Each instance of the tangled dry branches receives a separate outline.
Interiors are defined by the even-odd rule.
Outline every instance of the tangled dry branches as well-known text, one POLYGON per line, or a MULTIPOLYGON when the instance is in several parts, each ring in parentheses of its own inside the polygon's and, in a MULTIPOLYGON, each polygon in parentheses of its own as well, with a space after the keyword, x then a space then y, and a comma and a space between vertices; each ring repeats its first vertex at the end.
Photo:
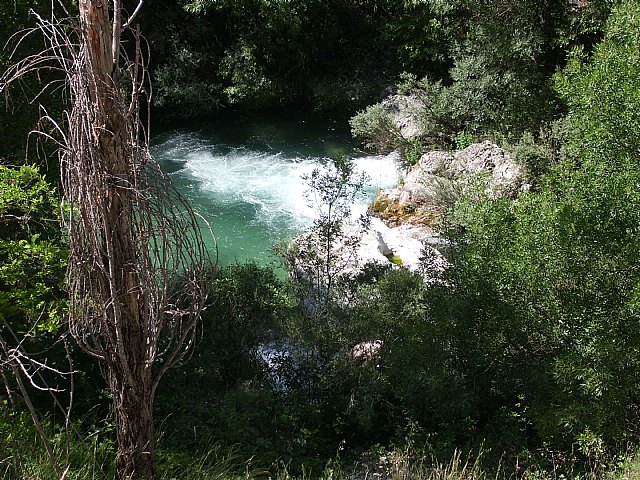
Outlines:
MULTIPOLYGON (((157 377, 171 365, 183 358, 193 341, 196 323, 206 295, 202 283, 211 262, 201 232, 207 225, 190 207, 149 154, 148 128, 143 128, 139 106, 149 104, 150 88, 147 68, 148 58, 143 55, 144 42, 138 31, 129 29, 130 49, 121 48, 118 75, 102 76, 89 54, 91 46, 83 43, 77 27, 69 20, 45 19, 35 14, 38 27, 21 34, 17 44, 28 35, 40 35, 47 42, 43 52, 21 60, 3 76, 2 89, 31 72, 56 69, 64 74, 65 89, 70 105, 62 122, 45 115, 43 119, 51 128, 40 133, 58 142, 64 190, 64 219, 69 232, 70 251, 68 285, 71 302, 70 325, 72 334, 89 353, 105 361, 123 347, 122 340, 133 319, 125 318, 127 309, 138 314, 139 335, 146 339, 145 363, 150 366, 161 362, 157 377), (136 303, 135 308, 123 308, 125 303, 136 303)), ((53 81, 47 88, 55 88, 53 81)))

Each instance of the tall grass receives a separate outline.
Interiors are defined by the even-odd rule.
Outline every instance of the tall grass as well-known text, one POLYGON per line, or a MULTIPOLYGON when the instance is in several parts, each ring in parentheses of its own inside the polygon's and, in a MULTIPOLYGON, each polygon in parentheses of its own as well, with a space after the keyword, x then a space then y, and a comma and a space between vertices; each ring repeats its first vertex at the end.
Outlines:
MULTIPOLYGON (((101 431, 97 431, 83 438, 69 438, 62 432, 55 432, 50 434, 51 443, 53 447, 54 455, 58 462, 58 468, 65 480, 103 480, 115 478, 115 450, 113 442, 103 435, 101 431)), ((4 451, 0 452, 0 478, 8 480, 59 480, 60 476, 35 433, 27 434, 23 430, 22 435, 12 438, 9 444, 0 442, 0 447, 4 445, 4 451)))
POLYGON ((328 462, 324 470, 317 476, 306 470, 302 475, 296 476, 290 474, 286 464, 280 464, 277 469, 274 480, 423 480, 485 480, 489 478, 480 466, 481 454, 475 457, 465 456, 457 450, 448 461, 444 462, 435 461, 426 456, 422 456, 409 450, 395 450, 373 453, 365 456, 362 461, 352 466, 342 464, 339 459, 328 462))
POLYGON ((640 453, 639 453, 623 462, 616 471, 608 475, 608 480, 640 480, 640 453))
MULTIPOLYGON (((302 474, 291 474, 286 461, 281 461, 268 471, 252 469, 250 460, 239 458, 233 451, 229 452, 216 443, 200 454, 190 455, 160 448, 158 453, 160 478, 164 480, 501 480, 509 479, 542 480, 640 480, 640 455, 630 457, 609 472, 602 470, 586 472, 561 472, 555 469, 547 470, 533 466, 521 471, 516 468, 511 471, 500 464, 489 471, 482 467, 483 453, 473 455, 455 451, 450 458, 440 461, 429 455, 410 448, 370 452, 354 464, 345 464, 338 457, 328 462, 323 471, 302 470, 302 474)), ((115 445, 108 430, 96 430, 82 439, 75 437, 69 444, 65 435, 59 432, 51 435, 52 445, 62 468, 64 480, 112 480, 115 476, 115 445)), ((0 478, 8 480, 61 480, 36 436, 32 434, 10 439, 11 443, 0 443, 0 478)))
MULTIPOLYGON (((0 437, 0 480, 61 480, 61 474, 64 480, 112 480, 116 478, 115 459, 116 447, 110 427, 94 428, 93 432, 82 436, 67 437, 64 432, 48 432, 58 463, 59 474, 51 463, 48 455, 34 432, 24 431, 22 435, 12 436, 8 442, 0 437)), ((264 471, 251 470, 249 462, 240 460, 233 451, 230 452, 215 444, 206 449, 204 453, 191 456, 160 447, 158 453, 159 472, 161 480, 238 480, 262 477, 268 477, 264 471)))

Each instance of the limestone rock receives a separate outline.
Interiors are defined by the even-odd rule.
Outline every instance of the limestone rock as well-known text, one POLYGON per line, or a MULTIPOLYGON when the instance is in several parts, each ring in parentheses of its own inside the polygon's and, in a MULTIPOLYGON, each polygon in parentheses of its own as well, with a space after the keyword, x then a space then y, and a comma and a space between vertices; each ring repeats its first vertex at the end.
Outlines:
MULTIPOLYGON (((416 165, 407 174, 402 185, 392 189, 380 190, 369 211, 379 218, 372 218, 369 229, 363 232, 356 226, 344 225, 342 233, 343 242, 333 246, 332 253, 338 270, 336 274, 355 274, 367 263, 398 266, 422 274, 425 282, 431 284, 441 282, 444 273, 450 266, 442 252, 447 248, 446 240, 433 229, 433 225, 445 202, 455 201, 457 195, 478 187, 490 196, 511 195, 526 189, 524 170, 512 160, 508 153, 491 142, 481 142, 456 152, 433 151, 424 154, 416 165)), ((304 249, 321 249, 319 241, 313 240, 313 233, 309 232, 295 240, 298 244, 298 262, 304 262, 305 257, 312 258, 304 249)), ((397 116, 406 115, 401 108, 410 109, 410 100, 404 97, 400 100, 396 99, 396 106, 406 102, 402 108, 398 107, 397 116)), ((409 129, 409 119, 404 125, 409 129)))
POLYGON ((356 361, 367 362, 380 359, 380 352, 384 344, 384 340, 374 340, 370 341, 367 341, 356 344, 351 350, 349 354, 349 358, 356 361))
MULTIPOLYGON (((410 271, 422 273, 426 283, 434 283, 439 281, 449 264, 439 250, 445 243, 438 234, 427 230, 423 227, 409 224, 395 227, 390 227, 377 218, 373 218, 368 229, 364 231, 352 225, 343 225, 343 238, 350 244, 336 242, 332 249, 333 264, 339 269, 333 273, 337 275, 347 274, 354 275, 367 264, 374 263, 400 268, 399 264, 410 271), (423 262, 423 253, 427 253, 428 261, 423 262), (392 262, 393 257, 397 263, 392 262)), ((319 243, 312 232, 307 232, 293 241, 297 246, 296 265, 290 265, 290 269, 296 269, 295 274, 302 278, 306 277, 304 265, 305 258, 309 257, 308 249, 319 248, 319 243)))
POLYGON ((398 128, 401 135, 405 138, 412 138, 422 136, 423 130, 419 117, 419 112, 424 109, 424 106, 417 96, 413 95, 393 95, 384 99, 381 103, 384 112, 391 116, 398 128))
POLYGON ((384 220, 389 226, 396 226, 404 224, 429 225, 434 221, 443 205, 455 200, 456 197, 478 187, 488 196, 514 195, 529 188, 525 181, 525 171, 521 166, 515 163, 507 152, 489 141, 471 145, 465 149, 455 152, 433 151, 423 154, 419 161, 407 174, 402 185, 396 188, 379 191, 370 211, 384 220))
POLYGON ((465 149, 456 153, 449 169, 454 179, 469 179, 481 175, 486 175, 488 179, 485 192, 490 196, 510 195, 527 188, 525 181, 525 171, 520 165, 516 164, 506 151, 489 141, 470 145, 465 149))

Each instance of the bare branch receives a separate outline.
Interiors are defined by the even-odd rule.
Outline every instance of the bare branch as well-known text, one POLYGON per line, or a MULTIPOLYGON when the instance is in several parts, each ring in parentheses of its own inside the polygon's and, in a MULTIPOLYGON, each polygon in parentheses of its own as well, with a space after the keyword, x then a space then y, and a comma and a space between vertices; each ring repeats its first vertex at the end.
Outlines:
MULTIPOLYGON (((31 401, 27 390, 20 374, 19 362, 11 361, 13 354, 2 336, 0 334, 0 351, 6 358, 10 359, 7 362, 20 391, 21 396, 27 407, 31 416, 37 431, 42 441, 52 466, 56 472, 56 475, 60 478, 63 474, 52 446, 47 436, 38 414, 31 401)), ((4 317, 0 316, 0 317, 4 322, 4 317)))
POLYGON ((139 2, 136 8, 129 18, 127 22, 123 25, 123 29, 126 28, 130 27, 133 21, 140 11, 143 5, 143 0, 139 0, 139 2))
POLYGON ((120 0, 113 0, 113 10, 112 33, 112 65, 113 69, 117 68, 118 63, 120 56, 120 40, 122 29, 122 9, 120 0))

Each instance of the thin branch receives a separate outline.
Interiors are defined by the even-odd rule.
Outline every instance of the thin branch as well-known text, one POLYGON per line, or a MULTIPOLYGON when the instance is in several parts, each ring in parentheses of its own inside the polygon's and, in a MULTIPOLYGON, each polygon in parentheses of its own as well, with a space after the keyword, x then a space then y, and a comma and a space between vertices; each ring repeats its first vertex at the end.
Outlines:
MULTIPOLYGON (((34 407, 23 381, 18 368, 15 362, 10 362, 10 368, 13 374, 14 379, 18 385, 22 398, 28 409, 41 440, 42 441, 52 466, 54 469, 58 478, 62 477, 63 473, 60 467, 52 446, 47 436, 38 414, 34 407)), ((0 347, 7 358, 11 358, 10 350, 3 337, 0 334, 0 347)), ((4 319, 0 314, 0 318, 4 319)))
POLYGON ((143 5, 143 0, 139 0, 139 2, 136 8, 129 18, 127 22, 122 26, 123 30, 125 28, 129 28, 133 21, 140 11, 143 5))
POLYGON ((117 67, 120 56, 120 38, 122 30, 122 9, 120 0, 113 0, 113 10, 112 33, 112 46, 111 50, 112 54, 112 73, 117 67))

